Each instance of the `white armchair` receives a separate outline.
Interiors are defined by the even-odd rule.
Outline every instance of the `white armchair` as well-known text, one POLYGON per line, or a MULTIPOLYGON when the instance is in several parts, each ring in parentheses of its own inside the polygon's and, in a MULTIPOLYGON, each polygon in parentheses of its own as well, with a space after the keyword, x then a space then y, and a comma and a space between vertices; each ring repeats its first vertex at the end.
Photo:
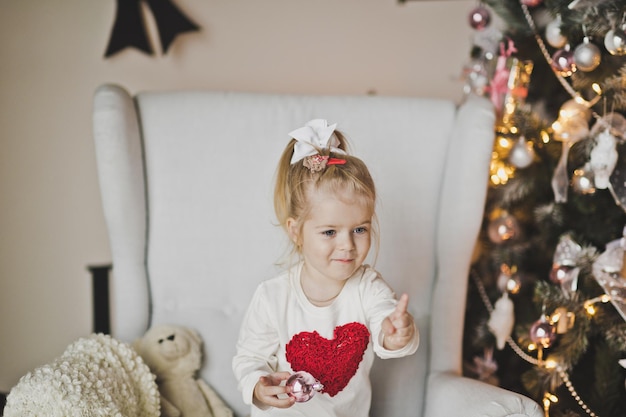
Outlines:
POLYGON ((526 397, 461 376, 462 338, 469 263, 482 217, 495 118, 490 104, 485 98, 471 97, 459 108, 449 100, 367 96, 307 96, 198 91, 145 92, 132 96, 121 86, 103 85, 96 91, 94 103, 94 133, 103 204, 113 258, 112 293, 112 335, 123 341, 132 341, 154 324, 175 323, 198 329, 205 343, 205 363, 200 374, 240 417, 248 414, 230 367, 241 319, 257 283, 276 274, 275 263, 288 245, 273 217, 272 196, 274 169, 291 130, 314 118, 326 118, 349 136, 353 152, 369 165, 379 190, 380 252, 375 266, 398 293, 409 293, 410 307, 421 333, 421 345, 416 354, 402 359, 376 360, 372 374, 373 392, 372 417, 543 416, 537 404, 526 397))

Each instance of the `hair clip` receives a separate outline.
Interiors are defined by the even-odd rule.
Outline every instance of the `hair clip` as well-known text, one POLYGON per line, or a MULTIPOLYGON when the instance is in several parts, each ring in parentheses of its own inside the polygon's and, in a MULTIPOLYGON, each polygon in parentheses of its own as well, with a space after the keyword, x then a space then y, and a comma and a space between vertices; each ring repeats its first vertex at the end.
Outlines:
POLYGON ((321 171, 325 169, 327 165, 342 165, 346 163, 345 159, 332 158, 328 156, 324 156, 318 154, 314 155, 308 156, 303 159, 303 165, 307 168, 312 172, 317 172, 321 171))

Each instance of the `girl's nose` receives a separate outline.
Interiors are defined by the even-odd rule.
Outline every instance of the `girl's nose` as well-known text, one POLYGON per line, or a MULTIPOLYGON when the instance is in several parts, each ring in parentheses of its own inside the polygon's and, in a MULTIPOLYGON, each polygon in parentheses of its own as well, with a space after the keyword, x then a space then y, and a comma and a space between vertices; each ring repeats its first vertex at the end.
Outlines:
POLYGON ((343 233, 339 244, 339 249, 349 251, 353 249, 354 249, 354 241, 352 233, 345 233, 344 235, 343 233))

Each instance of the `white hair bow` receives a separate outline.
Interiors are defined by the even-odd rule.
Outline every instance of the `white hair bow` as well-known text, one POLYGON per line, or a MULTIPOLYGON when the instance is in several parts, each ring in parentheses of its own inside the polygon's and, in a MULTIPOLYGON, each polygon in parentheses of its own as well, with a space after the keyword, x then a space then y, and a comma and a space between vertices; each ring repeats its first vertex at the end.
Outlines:
POLYGON ((297 140, 294 148, 294 152, 291 160, 291 164, 299 161, 306 157, 319 154, 320 150, 327 149, 335 153, 346 154, 346 152, 338 148, 339 144, 339 140, 334 134, 337 124, 329 125, 327 121, 323 119, 315 119, 308 122, 304 126, 289 133, 289 136, 297 140))

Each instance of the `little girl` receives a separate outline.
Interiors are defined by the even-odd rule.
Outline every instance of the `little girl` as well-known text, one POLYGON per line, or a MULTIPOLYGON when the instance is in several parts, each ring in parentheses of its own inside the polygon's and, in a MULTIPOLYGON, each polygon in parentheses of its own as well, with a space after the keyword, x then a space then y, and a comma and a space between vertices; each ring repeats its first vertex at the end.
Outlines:
POLYGON ((279 161, 274 199, 276 215, 292 242, 300 261, 278 276, 259 284, 243 321, 232 366, 245 402, 251 405, 251 416, 335 416, 368 417, 371 399, 370 371, 375 354, 384 359, 413 354, 418 349, 419 337, 413 318, 407 311, 408 297, 405 293, 397 302, 392 290, 376 270, 364 264, 374 233, 376 192, 370 173, 362 161, 346 152, 347 144, 343 135, 324 120, 316 119, 289 134, 292 138, 279 161), (296 402, 291 387, 284 383, 293 372, 306 371, 324 387, 307 402, 296 402))

